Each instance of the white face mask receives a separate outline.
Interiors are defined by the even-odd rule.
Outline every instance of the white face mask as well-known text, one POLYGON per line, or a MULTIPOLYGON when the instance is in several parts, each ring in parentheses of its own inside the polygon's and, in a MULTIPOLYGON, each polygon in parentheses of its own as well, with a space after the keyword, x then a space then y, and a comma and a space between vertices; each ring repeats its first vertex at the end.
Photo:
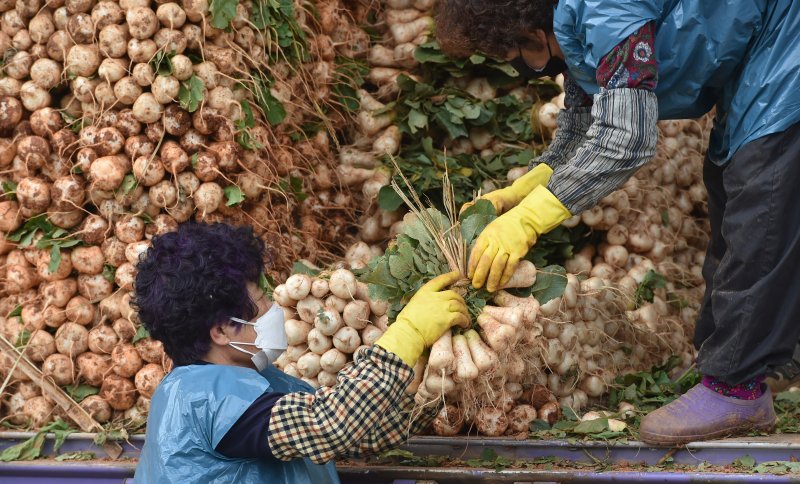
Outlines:
POLYGON ((288 346, 284 325, 285 321, 283 309, 277 303, 273 303, 269 310, 257 319, 254 323, 237 318, 231 317, 230 320, 241 324, 253 326, 256 333, 255 343, 237 342, 230 342, 229 345, 235 349, 244 353, 250 354, 255 365, 260 372, 269 364, 274 362, 285 350, 288 346), (239 345, 256 346, 260 351, 256 353, 243 349, 239 345))

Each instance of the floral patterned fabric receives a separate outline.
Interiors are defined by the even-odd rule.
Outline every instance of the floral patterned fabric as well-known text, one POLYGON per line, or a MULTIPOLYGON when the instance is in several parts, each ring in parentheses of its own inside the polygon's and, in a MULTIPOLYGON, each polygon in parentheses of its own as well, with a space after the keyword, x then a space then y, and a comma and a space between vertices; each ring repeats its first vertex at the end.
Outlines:
POLYGON ((598 85, 607 89, 622 88, 637 88, 651 91, 655 89, 658 78, 658 72, 654 46, 655 34, 655 22, 649 22, 632 35, 618 45, 603 58, 595 73, 598 85))
POLYGON ((712 376, 704 376, 701 383, 708 388, 722 395, 744 400, 755 400, 762 396, 762 384, 765 378, 764 376, 759 376, 751 380, 735 385, 729 385, 718 379, 712 376))
POLYGON ((565 96, 564 99, 564 105, 567 109, 592 106, 593 102, 592 96, 589 95, 573 80, 568 71, 564 73, 564 83, 563 87, 565 96))

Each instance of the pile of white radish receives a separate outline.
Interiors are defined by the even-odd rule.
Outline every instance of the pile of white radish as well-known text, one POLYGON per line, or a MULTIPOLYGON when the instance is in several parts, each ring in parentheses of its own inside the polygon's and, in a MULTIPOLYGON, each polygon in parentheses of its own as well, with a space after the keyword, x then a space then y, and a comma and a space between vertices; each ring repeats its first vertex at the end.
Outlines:
POLYGON ((336 385, 336 374, 353 359, 353 355, 359 348, 372 345, 387 328, 387 316, 388 304, 378 301, 370 301, 365 284, 357 281, 353 273, 345 269, 338 269, 322 278, 299 274, 291 275, 285 283, 276 287, 273 294, 273 300, 284 308, 286 320, 285 326, 289 347, 276 363, 287 374, 301 378, 316 388, 336 385))
MULTIPOLYGON (((160 344, 146 337, 129 302, 138 259, 153 238, 191 220, 219 221, 250 225, 268 242, 274 277, 285 278, 292 263, 301 257, 333 260, 351 241, 362 183, 373 175, 337 170, 336 139, 351 117, 332 94, 336 83, 354 83, 351 79, 334 77, 339 58, 367 57, 369 38, 339 0, 316 2, 314 14, 297 2, 295 21, 305 37, 308 57, 302 67, 277 50, 271 29, 257 30, 255 1, 238 1, 228 29, 217 29, 208 0, 0 0, 0 197, 0 335, 25 347, 26 355, 60 386, 96 390, 80 403, 101 423, 119 419, 132 429, 143 423, 152 393, 171 365, 160 344), (50 271, 51 249, 35 247, 44 233, 40 231, 24 245, 7 239, 34 216, 49 222, 63 244, 56 271, 50 271), (258 88, 274 98, 287 113, 282 123, 270 126, 258 108, 258 88), (253 83, 256 71, 268 76, 260 89, 253 83), (302 137, 306 124, 324 127, 302 137)), ((0 393, 0 420, 38 427, 55 417, 52 404, 18 371, 0 393)), ((12 362, 0 358, 0 381, 4 381, 12 362)))
MULTIPOLYGON (((287 275, 294 260, 362 270, 404 226, 404 211, 386 212, 377 208, 377 193, 391 178, 381 158, 401 151, 403 138, 387 105, 396 99, 398 75, 419 76, 412 50, 430 37, 434 0, 319 1, 312 13, 296 2, 296 21, 305 34, 310 58, 302 67, 266 54, 275 44, 252 23, 253 0, 239 0, 229 30, 212 27, 208 0, 0 0, 0 183, 0 278, 0 334, 14 343, 27 343, 25 352, 59 386, 91 386, 99 391, 80 402, 99 422, 120 420, 135 428, 145 419, 152 393, 171 365, 160 344, 144 336, 129 300, 138 257, 154 238, 190 220, 222 220, 251 225, 270 247, 276 279, 286 281, 274 294, 286 311, 290 348, 279 360, 284 369, 316 386, 330 386, 357 349, 375 342, 388 325, 386 303, 369 300, 366 287, 344 268, 315 278, 287 275), (56 271, 50 271, 51 248, 37 249, 41 231, 26 246, 5 239, 34 217, 45 216, 64 241, 81 240, 79 245, 62 247, 56 271), (361 106, 350 114, 336 96, 340 58, 362 59, 371 67, 364 87, 351 86, 361 106), (286 111, 284 122, 271 126, 257 107, 251 75, 256 69, 269 74, 268 92, 286 111), (376 19, 384 37, 374 44, 360 25, 376 19), (187 88, 200 79, 197 110, 186 110, 187 88), (244 100, 253 109, 254 125, 244 130, 244 100)), ((602 243, 584 249, 567 263, 568 285, 564 295, 545 304, 500 292, 471 330, 448 333, 417 367, 412 389, 420 401, 443 396, 447 402, 433 428, 440 436, 476 431, 485 435, 521 434, 533 418, 555 421, 562 403, 578 410, 603 394, 616 374, 645 369, 673 353, 692 359, 689 341, 703 288, 700 270, 707 237, 701 157, 708 127, 695 121, 663 121, 658 157, 596 208, 567 220, 566 225, 582 223, 604 233, 602 243), (666 286, 655 289, 653 301, 634 306, 635 293, 652 269, 666 277, 666 286)), ((59 416, 59 410, 18 370, 0 395, 0 420, 37 427, 59 416)), ((468 137, 444 143, 449 153, 474 153, 488 159, 509 146, 486 131, 473 128, 468 137)), ((562 94, 538 106, 534 128, 552 136, 562 94)), ((484 101, 499 96, 486 79, 466 76, 449 81, 484 101)), ((510 93, 524 100, 539 97, 533 88, 516 88, 510 93)), ((0 380, 6 376, 13 362, 0 356, 0 380)), ((498 188, 496 181, 486 180, 483 192, 498 188)), ((509 173, 509 181, 526 171, 518 167, 509 173)))

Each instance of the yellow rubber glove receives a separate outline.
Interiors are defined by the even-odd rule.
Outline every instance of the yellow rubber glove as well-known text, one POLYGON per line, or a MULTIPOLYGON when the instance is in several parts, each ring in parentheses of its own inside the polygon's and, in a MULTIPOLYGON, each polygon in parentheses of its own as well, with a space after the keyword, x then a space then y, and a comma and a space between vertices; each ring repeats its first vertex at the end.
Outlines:
POLYGON ((541 234, 548 232, 559 225, 571 215, 568 209, 544 186, 538 186, 514 208, 493 221, 485 228, 476 241, 470 255, 468 274, 475 288, 481 288, 486 282, 486 289, 491 292, 501 288, 512 276, 521 258, 525 256, 541 234))
MULTIPOLYGON (((547 184, 553 171, 548 165, 541 163, 516 180, 509 186, 505 188, 493 191, 481 196, 477 200, 484 199, 489 201, 493 204, 498 215, 503 214, 515 206, 538 186, 547 184)), ((476 202, 474 201, 464 204, 461 209, 461 213, 476 202)))
POLYGON ((464 299, 454 291, 444 289, 458 281, 461 276, 457 271, 436 277, 422 286, 398 315, 396 320, 378 340, 375 344, 397 355, 410 367, 414 367, 422 352, 440 338, 443 333, 456 325, 467 327, 471 321, 464 299))

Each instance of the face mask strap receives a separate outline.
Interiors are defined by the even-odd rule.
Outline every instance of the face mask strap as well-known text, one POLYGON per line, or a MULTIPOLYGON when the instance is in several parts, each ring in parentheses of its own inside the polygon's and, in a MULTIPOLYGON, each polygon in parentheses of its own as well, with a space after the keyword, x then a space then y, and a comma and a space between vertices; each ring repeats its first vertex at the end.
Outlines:
POLYGON ((255 326, 255 324, 251 322, 238 318, 234 317, 230 317, 229 320, 240 324, 250 325, 251 326, 255 326))
POLYGON ((548 50, 548 60, 543 67, 539 68, 535 68, 529 65, 523 54, 521 46, 518 46, 518 52, 519 56, 522 61, 528 68, 537 73, 541 73, 547 68, 548 64, 553 57, 549 41, 546 37, 546 43, 548 50))
POLYGON ((243 345, 254 346, 256 345, 253 343, 239 342, 235 342, 233 341, 228 343, 228 345, 241 352, 251 355, 251 356, 255 356, 256 353, 246 350, 245 349, 240 347, 239 345, 243 345))

